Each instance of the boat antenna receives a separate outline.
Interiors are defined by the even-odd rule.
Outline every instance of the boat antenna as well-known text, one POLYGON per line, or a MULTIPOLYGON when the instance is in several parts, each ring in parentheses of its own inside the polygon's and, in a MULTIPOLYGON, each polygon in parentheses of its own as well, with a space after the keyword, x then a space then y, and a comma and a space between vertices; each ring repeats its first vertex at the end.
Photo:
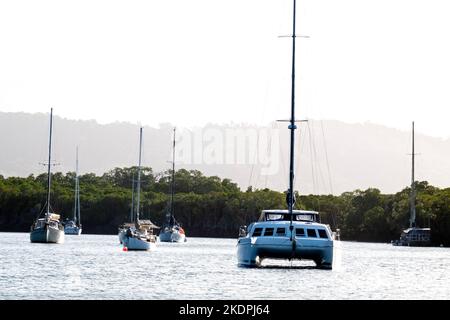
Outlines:
POLYGON ((290 157, 289 180, 289 188, 287 196, 288 211, 290 216, 290 223, 291 239, 292 241, 293 221, 293 208, 295 203, 294 194, 294 170, 295 132, 296 128, 295 119, 295 41, 296 37, 295 33, 296 29, 296 0, 293 0, 293 21, 292 44, 292 55, 291 92, 291 111, 290 124, 288 127, 290 130, 290 157))
POLYGON ((51 156, 52 136, 52 122, 53 112, 53 108, 51 108, 50 117, 49 134, 49 138, 48 157, 48 162, 47 166, 48 166, 47 186, 47 211, 46 215, 48 218, 50 211, 50 198, 51 178, 51 156))
POLYGON ((141 170, 141 160, 142 142, 142 127, 140 127, 140 134, 139 153, 139 158, 138 171, 137 190, 137 195, 136 222, 139 223, 139 219, 140 201, 140 186, 141 180, 140 182, 141 170))
POLYGON ((416 207, 415 209, 416 200, 415 179, 414 174, 415 176, 415 156, 414 129, 414 120, 412 123, 412 169, 411 186, 410 207, 410 228, 416 226, 416 221, 415 223, 416 215, 416 207))
POLYGON ((171 195, 170 218, 169 224, 172 226, 174 223, 174 192, 175 172, 175 155, 176 139, 175 141, 176 135, 176 127, 174 127, 173 132, 173 143, 172 162, 172 168, 171 195))

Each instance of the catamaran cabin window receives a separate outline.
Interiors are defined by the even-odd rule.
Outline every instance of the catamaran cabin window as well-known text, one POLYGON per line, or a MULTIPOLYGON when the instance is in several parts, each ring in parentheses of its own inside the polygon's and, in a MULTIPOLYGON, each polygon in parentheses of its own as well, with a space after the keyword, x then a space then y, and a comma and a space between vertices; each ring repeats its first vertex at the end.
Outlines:
POLYGON ((298 214, 295 216, 297 221, 309 221, 313 222, 314 220, 314 216, 310 214, 298 214))
POLYGON ((307 229, 307 233, 308 237, 317 237, 315 229, 307 229))
POLYGON ((254 233, 253 231, 253 236, 261 236, 262 230, 262 228, 255 228, 254 233))
POLYGON ((283 214, 266 214, 266 220, 270 221, 274 221, 283 220, 284 216, 283 214))
POLYGON ((273 236, 273 234, 274 228, 266 228, 264 232, 264 236, 273 236))
POLYGON ((305 230, 302 228, 296 228, 296 236, 303 237, 305 237, 305 230))
POLYGON ((284 228, 277 228, 276 231, 276 236, 285 236, 286 232, 286 229, 284 228))
POLYGON ((327 239, 328 237, 326 231, 323 229, 318 229, 318 233, 320 238, 323 238, 327 239))

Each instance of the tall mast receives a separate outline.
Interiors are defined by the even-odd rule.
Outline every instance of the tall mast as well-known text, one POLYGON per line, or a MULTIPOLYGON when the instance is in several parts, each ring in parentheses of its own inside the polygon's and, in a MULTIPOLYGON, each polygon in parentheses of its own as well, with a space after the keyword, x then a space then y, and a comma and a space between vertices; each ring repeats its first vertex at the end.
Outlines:
POLYGON ((81 211, 80 202, 80 185, 79 180, 78 163, 78 145, 77 148, 77 160, 76 158, 77 174, 76 180, 77 184, 77 207, 78 219, 77 221, 78 225, 81 225, 81 218, 80 209, 81 211))
POLYGON ((415 150, 414 135, 415 137, 414 128, 414 120, 412 123, 412 166, 411 185, 410 206, 410 227, 415 227, 416 223, 415 224, 416 215, 416 211, 415 204, 416 200, 415 181, 415 176, 414 178, 415 170, 415 150))
POLYGON ((78 171, 78 145, 76 148, 76 163, 75 182, 75 195, 74 214, 74 221, 77 222, 77 219, 79 215, 79 190, 78 171))
POLYGON ((48 168, 47 187, 47 212, 46 216, 48 217, 50 212, 50 199, 51 179, 51 156, 52 136, 52 122, 53 108, 51 108, 50 119, 49 138, 48 157, 48 168))
POLYGON ((130 222, 132 222, 134 217, 134 190, 135 182, 134 178, 135 179, 134 171, 133 169, 132 180, 132 200, 130 214, 130 222))
POLYGON ((140 182, 141 168, 141 160, 142 142, 142 126, 140 129, 140 134, 139 153, 139 158, 138 171, 137 190, 137 195, 136 222, 139 222, 140 201, 140 186, 141 180, 140 182))
POLYGON ((176 128, 174 128, 173 131, 173 145, 172 164, 172 168, 171 195, 171 202, 170 215, 171 213, 170 220, 170 224, 173 224, 174 222, 174 218, 173 220, 174 214, 174 191, 175 171, 175 147, 176 141, 175 143, 176 132, 176 128))
POLYGON ((295 35, 296 27, 296 0, 293 0, 293 21, 292 44, 292 69, 291 98, 291 115, 290 124, 288 128, 290 129, 290 158, 289 181, 289 187, 287 201, 288 206, 288 210, 290 217, 290 229, 292 234, 293 224, 292 226, 293 218, 294 196, 294 171, 295 131, 296 127, 295 122, 295 47, 296 33, 295 35))

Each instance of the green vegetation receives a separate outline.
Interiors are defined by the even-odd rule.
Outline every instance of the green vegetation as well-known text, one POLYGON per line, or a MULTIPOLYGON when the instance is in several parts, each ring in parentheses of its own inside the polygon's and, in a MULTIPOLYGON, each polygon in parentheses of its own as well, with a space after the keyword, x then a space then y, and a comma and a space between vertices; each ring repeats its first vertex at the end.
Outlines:
MULTIPOLYGON (((258 218, 262 209, 279 208, 286 208, 284 193, 265 189, 261 189, 241 191, 237 185, 229 180, 213 176, 208 178, 198 171, 181 169, 176 172, 175 216, 185 228, 189 236, 220 237, 237 237, 239 225, 248 224, 258 218)), ((399 237, 401 230, 408 226, 409 212, 409 187, 395 194, 381 194, 379 190, 371 188, 363 191, 359 190, 344 193, 339 196, 327 195, 317 195, 297 196, 296 208, 320 211, 322 222, 330 224, 333 229, 340 228, 342 240, 388 242, 399 237)), ((115 234, 119 225, 129 219, 131 200, 131 181, 136 168, 117 168, 100 176, 93 174, 87 174, 80 176, 82 224, 85 233, 96 233, 115 234)), ((11 177, 7 179, 0 175, 0 231, 27 231, 45 203, 46 189, 46 174, 35 176, 31 175, 26 178, 11 177)), ((442 189, 431 186, 426 182, 417 182, 417 225, 425 227, 431 225, 432 231, 432 239, 435 244, 450 245, 450 188, 442 189)), ((154 174, 151 168, 142 168, 141 218, 149 218, 156 224, 161 224, 168 206, 170 183, 170 171, 159 174, 154 174)), ((64 218, 73 217, 74 173, 54 173, 52 177, 52 204, 54 211, 64 218)))

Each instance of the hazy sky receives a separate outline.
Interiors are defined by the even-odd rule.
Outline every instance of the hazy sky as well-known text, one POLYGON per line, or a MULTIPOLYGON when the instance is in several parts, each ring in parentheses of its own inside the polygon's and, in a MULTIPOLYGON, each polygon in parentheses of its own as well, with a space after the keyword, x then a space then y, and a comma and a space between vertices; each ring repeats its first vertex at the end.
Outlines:
MULTIPOLYGON (((66 1, 35 1, 8 0, 0 2, 0 111, 48 112, 50 106, 54 106, 56 115, 76 119, 95 119, 101 123, 124 121, 154 125, 169 121, 179 126, 203 125, 208 122, 234 122, 267 123, 276 119, 287 118, 289 113, 291 41, 277 36, 291 33, 292 0, 222 0, 66 1)), ((311 39, 298 39, 298 56, 297 109, 299 118, 334 119, 350 122, 372 122, 409 130, 411 120, 417 121, 417 131, 434 136, 450 137, 449 115, 450 97, 450 1, 444 0, 298 0, 298 34, 310 35, 311 39)))

